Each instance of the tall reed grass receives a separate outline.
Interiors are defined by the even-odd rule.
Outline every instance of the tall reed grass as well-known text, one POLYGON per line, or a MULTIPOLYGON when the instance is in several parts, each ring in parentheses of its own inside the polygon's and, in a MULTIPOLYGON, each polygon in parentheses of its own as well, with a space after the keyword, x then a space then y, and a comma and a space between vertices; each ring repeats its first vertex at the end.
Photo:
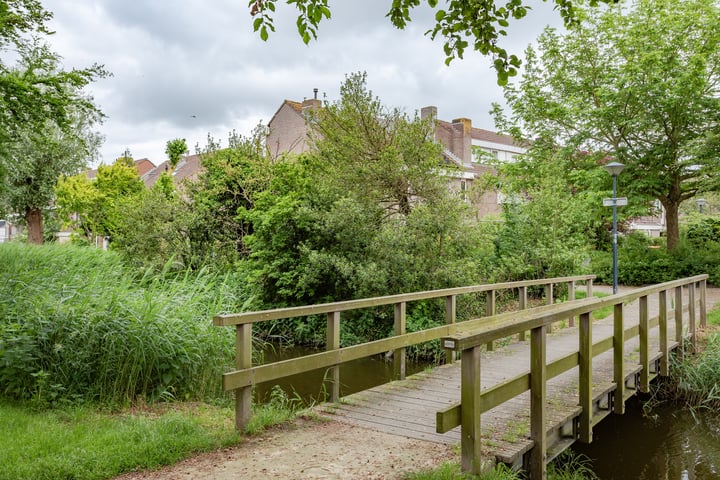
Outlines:
POLYGON ((245 300, 240 275, 218 275, 205 270, 182 274, 139 274, 125 267, 117 254, 93 249, 62 245, 46 245, 41 247, 13 243, 0 245, 0 395, 17 399, 30 399, 41 402, 89 400, 104 403, 125 403, 140 399, 151 400, 163 398, 198 399, 219 395, 221 373, 233 362, 233 330, 212 327, 211 320, 213 314, 225 311, 240 311, 245 300))

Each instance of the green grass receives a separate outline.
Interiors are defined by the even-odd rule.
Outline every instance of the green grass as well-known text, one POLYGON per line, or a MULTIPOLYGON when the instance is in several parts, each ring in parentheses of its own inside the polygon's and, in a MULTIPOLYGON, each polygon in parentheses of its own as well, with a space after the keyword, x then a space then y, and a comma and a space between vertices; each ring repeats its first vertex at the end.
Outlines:
MULTIPOLYGON (((706 336, 701 338, 699 345, 699 353, 695 355, 672 356, 669 381, 661 383, 660 397, 671 400, 689 409, 703 408, 715 411, 720 407, 720 333, 715 327, 711 327, 706 336)), ((707 320, 710 325, 718 325, 720 321, 720 305, 709 312, 707 320)))
MULTIPOLYGON (((405 477, 406 480, 520 480, 524 478, 520 473, 512 470, 504 464, 498 464, 495 469, 484 473, 478 476, 469 475, 462 472, 460 466, 457 462, 446 462, 436 468, 413 473, 405 477)), ((589 458, 576 454, 568 450, 548 465, 547 472, 547 480, 594 480, 598 477, 591 471, 589 458)))
POLYGON ((720 325, 720 305, 714 308, 709 312, 707 314, 707 323, 711 325, 720 325))
MULTIPOLYGON (((593 320, 600 320, 605 318, 613 313, 613 306, 609 306, 598 309, 592 312, 592 316, 593 320)), ((575 292, 576 301, 587 298, 587 292, 580 290, 575 292)), ((593 297, 601 298, 609 296, 609 294, 601 292, 593 292, 593 297)))
POLYGON ((241 437, 234 431, 233 411, 201 404, 184 407, 178 404, 161 410, 129 411, 116 414, 104 413, 88 407, 81 407, 36 411, 21 406, 0 402, 0 480, 18 480, 71 479, 77 480, 106 479, 124 472, 145 469, 153 469, 176 462, 194 453, 220 448, 237 443, 241 437))

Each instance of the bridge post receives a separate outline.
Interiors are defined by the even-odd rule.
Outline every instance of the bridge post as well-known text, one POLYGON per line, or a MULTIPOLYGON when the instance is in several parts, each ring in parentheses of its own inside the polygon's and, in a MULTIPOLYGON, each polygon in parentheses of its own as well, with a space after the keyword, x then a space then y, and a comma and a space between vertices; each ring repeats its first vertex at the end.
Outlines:
MULTIPOLYGON (((451 324, 455 323, 456 319, 456 295, 450 295, 446 297, 446 309, 445 324, 451 324)), ((454 351, 450 350, 446 350, 446 358, 445 363, 450 364, 454 363, 456 355, 454 351)))
MULTIPOLYGON (((236 346, 235 365, 237 370, 240 370, 252 367, 252 323, 236 325, 236 346)), ((248 386, 239 388, 235 390, 235 428, 238 430, 244 430, 248 423, 251 417, 252 399, 252 387, 248 386)))
POLYGON ((689 331, 691 350, 692 354, 696 352, 696 309, 697 307, 695 299, 695 283, 693 282, 688 284, 688 295, 689 317, 689 331))
POLYGON ((547 396, 546 339, 547 329, 545 325, 531 329, 531 336, 530 394, 531 440, 535 443, 530 454, 530 479, 546 479, 547 441, 546 421, 547 403, 547 396))
MULTIPOLYGON (((527 286, 522 286, 518 288, 519 304, 519 310, 523 310, 527 308, 528 299, 527 292, 527 286)), ((524 330, 519 333, 519 341, 525 341, 526 337, 526 333, 524 330)))
POLYGON ((614 322, 613 345, 613 354, 614 368, 613 373, 616 386, 613 409, 615 414, 625 414, 625 382, 624 365, 625 361, 624 356, 625 334, 624 327, 623 305, 622 302, 614 305, 614 322))
POLYGON ((592 325, 590 313, 582 313, 579 319, 579 401, 582 411, 580 415, 579 436, 580 441, 586 443, 591 443, 592 439, 592 419, 593 415, 592 392, 592 325))
POLYGON ((480 402, 481 380, 481 346, 476 346, 462 351, 461 363, 461 463, 463 471, 476 475, 480 474, 482 469, 481 448, 481 413, 480 402))
POLYGON ((647 295, 639 298, 639 352, 641 369, 639 390, 645 393, 649 392, 650 387, 649 356, 649 326, 648 299, 647 295))
MULTIPOLYGON (((401 335, 406 333, 406 302, 402 302, 394 304, 394 331, 395 335, 401 335)), ((394 375, 396 379, 405 379, 406 375, 406 349, 403 347, 395 350, 393 356, 394 375)))
MULTIPOLYGON (((575 299, 575 283, 574 281, 570 281, 569 283, 568 281, 568 301, 574 301, 575 299)), ((575 325, 575 317, 571 315, 568 319, 568 323, 569 327, 574 327, 575 325)))
POLYGON ((681 352, 684 350, 683 335, 683 328, 682 315, 683 307, 682 286, 675 287, 675 305, 674 309, 675 323, 675 336, 681 352))
MULTIPOLYGON (((495 290, 490 290, 487 292, 486 311, 486 316, 490 317, 491 316, 495 315, 496 311, 496 305, 495 307, 496 301, 495 290)), ((487 351, 494 351, 494 343, 495 342, 491 341, 487 343, 486 348, 487 351)))
MULTIPOLYGON (((327 351, 338 349, 340 348, 340 311, 328 312, 327 317, 326 348, 327 351)), ((328 373, 328 380, 331 386, 331 390, 330 401, 334 403, 338 403, 340 396, 339 392, 340 386, 340 366, 334 366, 329 368, 328 373)))
POLYGON ((659 374, 662 376, 669 376, 669 361, 668 357, 669 353, 668 340, 668 326, 667 291, 663 290, 659 292, 659 336, 661 357, 660 360, 660 370, 659 374))
MULTIPOLYGON (((553 285, 552 283, 547 283, 545 287, 546 299, 547 305, 552 305, 553 303, 553 296, 554 292, 553 285)), ((552 333, 553 329, 553 325, 549 323, 548 328, 548 333, 552 333)))
POLYGON ((588 279, 586 282, 586 297, 588 298, 592 298, 593 294, 593 281, 592 279, 588 279))
POLYGON ((707 325, 707 318, 706 295, 706 285, 707 283, 705 279, 704 279, 699 282, 700 284, 700 327, 704 329, 707 325))

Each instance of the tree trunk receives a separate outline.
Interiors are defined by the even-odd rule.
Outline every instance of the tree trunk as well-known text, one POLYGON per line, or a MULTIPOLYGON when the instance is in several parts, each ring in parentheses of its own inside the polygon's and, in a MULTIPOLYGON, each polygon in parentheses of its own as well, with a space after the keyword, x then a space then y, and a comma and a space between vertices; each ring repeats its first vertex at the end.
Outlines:
POLYGON ((675 250, 679 243, 679 223, 678 219, 679 213, 679 202, 669 202, 664 205, 665 209, 667 250, 675 250))
POLYGON ((28 231, 28 243, 33 244, 43 244, 43 223, 42 212, 39 208, 33 207, 27 210, 25 215, 28 231))

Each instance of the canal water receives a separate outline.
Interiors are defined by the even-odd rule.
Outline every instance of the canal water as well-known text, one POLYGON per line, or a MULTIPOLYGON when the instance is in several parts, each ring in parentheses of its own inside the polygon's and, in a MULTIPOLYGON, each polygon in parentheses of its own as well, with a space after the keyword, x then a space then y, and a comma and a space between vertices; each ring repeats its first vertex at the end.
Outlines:
POLYGON ((660 480, 720 480, 720 412, 700 411, 694 413, 669 406, 655 409, 651 418, 643 416, 641 403, 636 398, 627 402, 627 412, 623 415, 610 415, 594 428, 593 443, 586 445, 577 443, 572 449, 592 459, 592 468, 601 480, 660 480))
MULTIPOLYGON (((340 365, 340 395, 344 396, 379 385, 393 380, 393 360, 383 355, 376 356, 360 359, 340 365)), ((326 386, 323 381, 326 373, 326 368, 292 376, 275 381, 257 385, 255 392, 255 401, 266 402, 270 397, 270 393, 275 384, 279 385, 290 398, 299 398, 307 405, 323 401, 326 391, 326 386)), ((263 363, 268 363, 320 352, 316 349, 294 346, 289 348, 278 345, 267 345, 263 352, 263 363)), ((406 374, 410 375, 425 368, 427 364, 420 364, 407 361, 406 374)))

